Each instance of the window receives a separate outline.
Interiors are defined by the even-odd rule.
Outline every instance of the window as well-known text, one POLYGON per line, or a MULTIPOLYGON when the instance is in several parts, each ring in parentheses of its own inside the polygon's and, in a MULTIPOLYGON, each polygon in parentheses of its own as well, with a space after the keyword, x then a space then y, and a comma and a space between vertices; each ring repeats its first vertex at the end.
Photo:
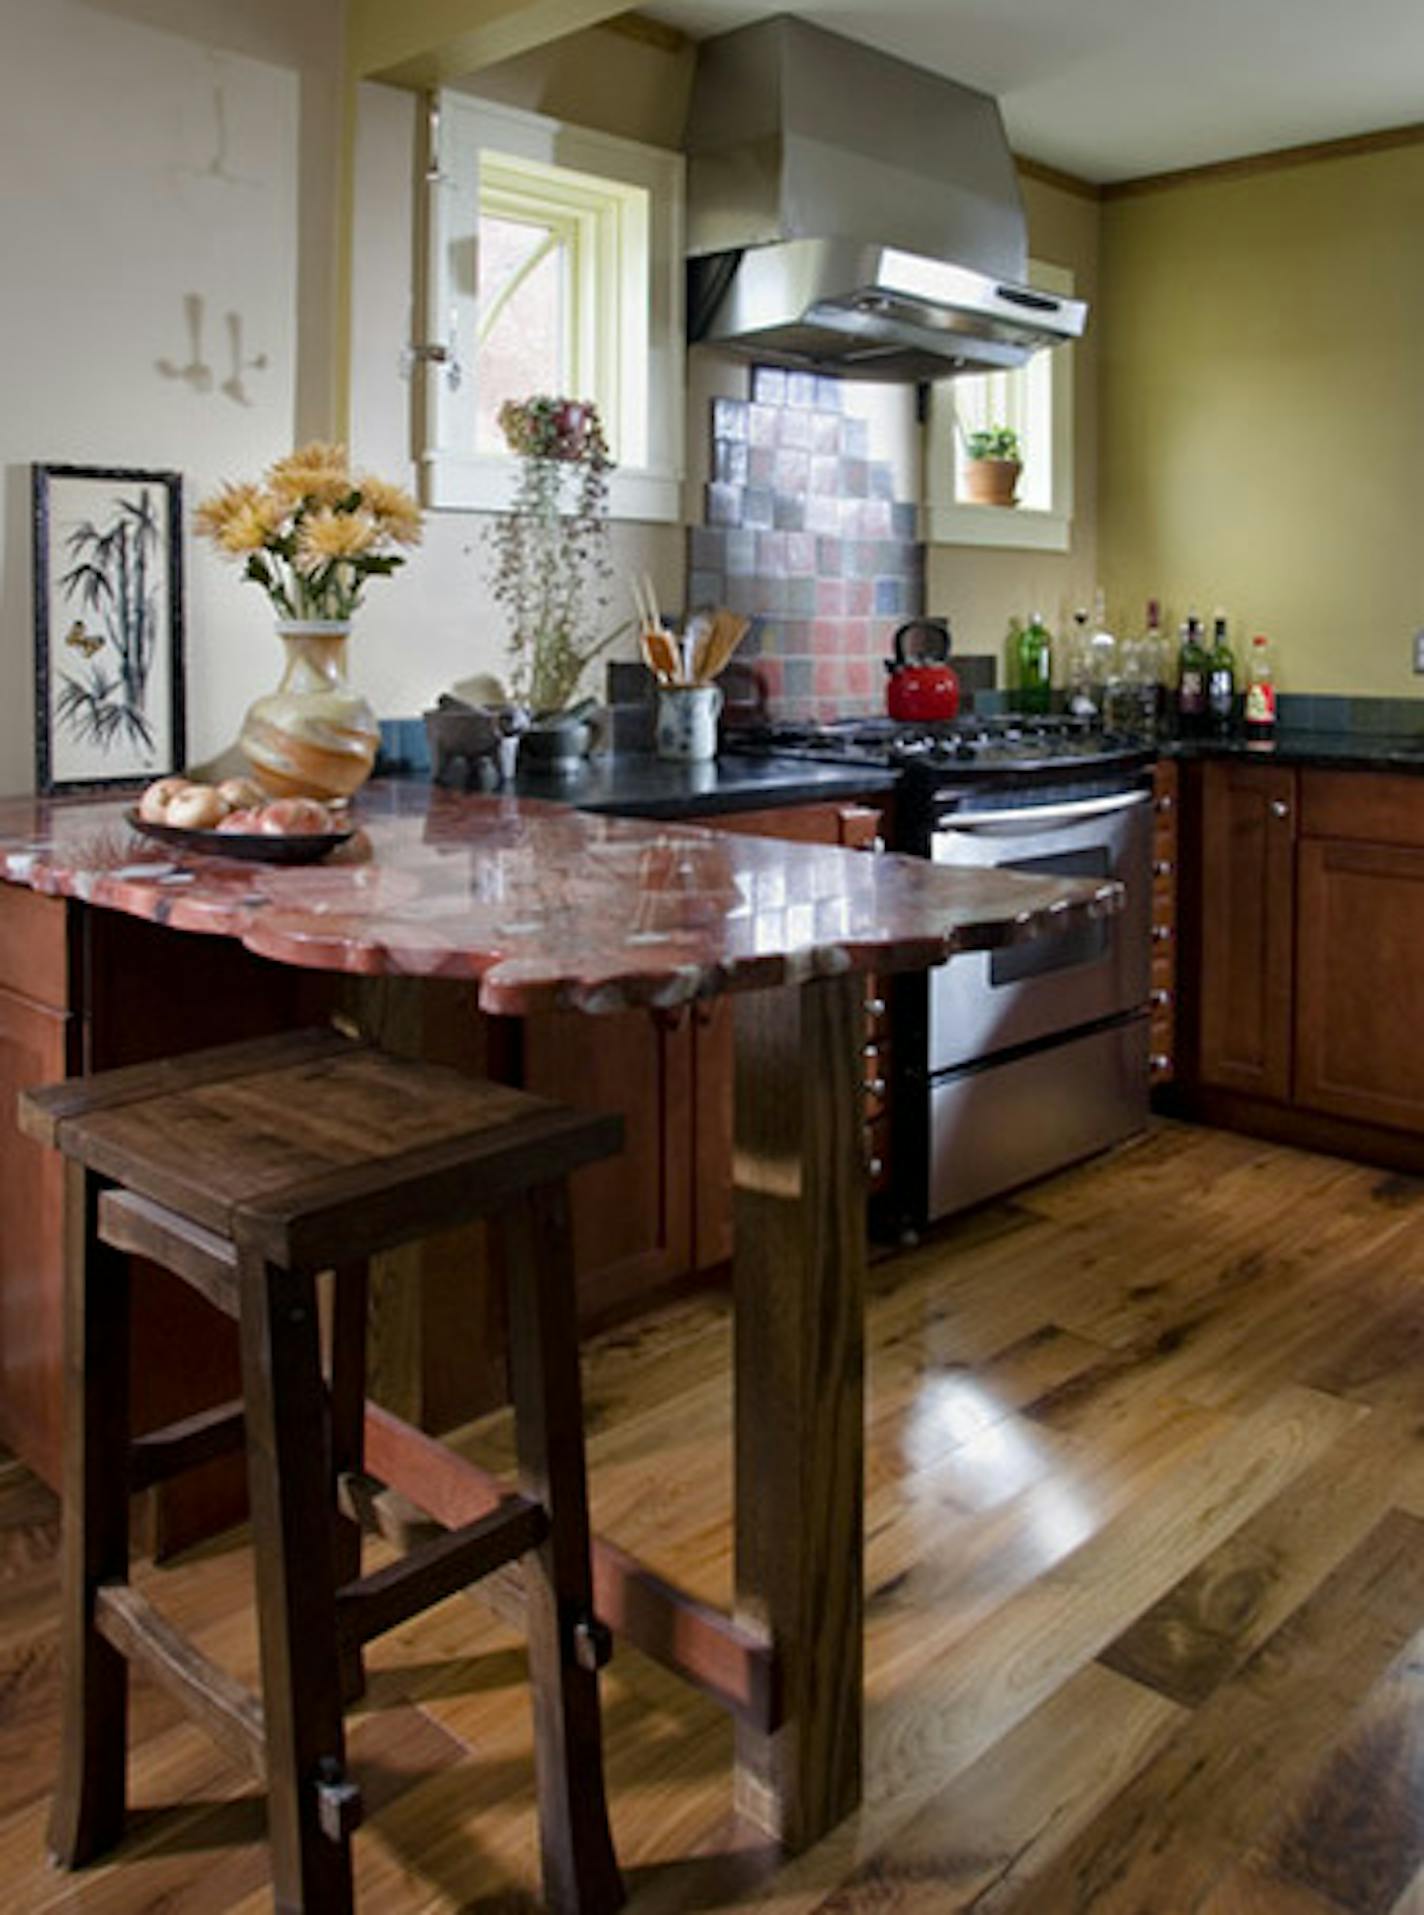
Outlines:
MULTIPOLYGON (((1065 551, 1070 548, 1073 505, 1072 386, 1074 347, 1068 345, 1038 352, 1020 369, 967 376, 934 387, 927 444, 927 530, 930 543, 1000 546, 1065 551), (971 503, 964 486, 965 441, 969 433, 992 425, 1010 426, 1019 435, 1023 464, 1016 507, 971 503)), ((1073 275, 1060 268, 1032 264, 1029 279, 1049 292, 1072 293, 1073 275)))
POLYGON ((425 487, 430 506, 500 508, 510 496, 514 472, 496 419, 502 402, 543 391, 593 399, 598 403, 617 465, 611 488, 612 516, 672 521, 680 516, 683 350, 681 235, 682 161, 679 155, 599 135, 453 93, 439 102, 439 154, 432 168, 428 338, 445 345, 459 372, 452 380, 448 363, 427 368, 425 487))

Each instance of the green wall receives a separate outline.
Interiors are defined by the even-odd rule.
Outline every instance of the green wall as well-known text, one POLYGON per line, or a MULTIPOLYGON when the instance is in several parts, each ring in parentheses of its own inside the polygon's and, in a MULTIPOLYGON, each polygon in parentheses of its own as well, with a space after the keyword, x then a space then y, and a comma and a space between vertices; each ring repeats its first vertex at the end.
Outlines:
POLYGON ((1411 634, 1424 626, 1424 144, 1184 184, 1106 202, 1102 208, 1100 560, 1116 616, 1135 620, 1149 594, 1162 596, 1174 621, 1192 604, 1206 614, 1219 602, 1232 611, 1238 634, 1265 629, 1277 643, 1282 685, 1294 691, 1396 695, 1424 691, 1411 669, 1411 634))

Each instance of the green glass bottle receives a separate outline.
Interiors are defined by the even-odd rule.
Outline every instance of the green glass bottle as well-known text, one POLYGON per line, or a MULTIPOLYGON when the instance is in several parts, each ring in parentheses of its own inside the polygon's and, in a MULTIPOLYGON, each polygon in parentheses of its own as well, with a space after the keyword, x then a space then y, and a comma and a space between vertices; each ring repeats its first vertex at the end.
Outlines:
POLYGON ((1022 712, 1036 714, 1047 713, 1050 708, 1052 684, 1052 639, 1040 612, 1034 612, 1027 627, 1018 636, 1017 705, 1022 712))

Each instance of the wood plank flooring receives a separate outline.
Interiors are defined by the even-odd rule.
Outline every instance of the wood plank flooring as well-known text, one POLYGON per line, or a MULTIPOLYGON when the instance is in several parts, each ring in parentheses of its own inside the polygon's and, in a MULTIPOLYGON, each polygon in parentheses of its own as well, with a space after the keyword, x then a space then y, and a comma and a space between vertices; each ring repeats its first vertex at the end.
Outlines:
MULTIPOLYGON (((1424 1183, 1210 1131, 1163 1124, 1141 1143, 968 1220, 873 1268, 868 1418, 866 1803, 811 1854, 783 1863, 731 1813, 731 1727, 721 1715, 634 1652, 621 1649, 605 1680, 611 1811, 638 1915, 734 1908, 784 1915, 1074 1915, 1424 1915, 1424 1183)), ((136 1682, 133 1828, 116 1862, 70 1878, 46 1866, 42 1835, 55 1753, 55 1503, 16 1463, 0 1468, 0 1907, 252 1915, 268 1907, 261 1810, 245 1780, 157 1693, 136 1682)), ((356 1846, 360 1905, 382 1914, 536 1907, 530 1728, 519 1638, 460 1597, 372 1646, 370 1694, 351 1722, 369 1812, 356 1846)), ((593 1500, 598 1526, 715 1602, 729 1599, 729 1311, 714 1296, 599 1340, 586 1359, 593 1500)), ((205 1648, 250 1681, 255 1671, 246 1551, 236 1535, 141 1580, 205 1648)), ((512 1461, 506 1418, 464 1432, 462 1446, 495 1468, 512 1461)))

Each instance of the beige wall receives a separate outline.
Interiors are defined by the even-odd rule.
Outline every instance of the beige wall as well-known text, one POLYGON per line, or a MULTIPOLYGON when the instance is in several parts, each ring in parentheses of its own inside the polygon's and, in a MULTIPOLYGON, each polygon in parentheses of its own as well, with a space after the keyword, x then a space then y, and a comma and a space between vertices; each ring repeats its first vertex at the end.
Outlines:
POLYGON ((1035 260, 1066 267, 1075 274, 1075 292, 1092 307, 1087 335, 1074 350, 1075 510, 1070 552, 1063 554, 950 546, 929 549, 927 610, 949 616, 959 652, 1002 654, 1009 619, 1042 609, 1056 631, 1066 624, 1077 606, 1091 603, 1098 567, 1098 381, 1104 342, 1117 317, 1105 309, 1099 278, 1099 206, 1094 201, 1028 178, 1021 182, 1029 226, 1029 251, 1035 260))
POLYGON ((1282 686, 1292 691, 1412 694, 1411 633, 1424 625, 1421 499, 1424 440, 1424 145, 1177 187, 1109 203, 1104 208, 1102 534, 1106 580, 1116 604, 1136 609, 1150 592, 1163 595, 1174 617, 1221 602, 1233 613, 1238 635, 1263 629, 1276 641, 1282 686))
MULTIPOLYGON (((219 478, 251 472, 290 446, 295 433, 328 428, 340 57, 340 0, 251 0, 241 9, 213 0, 0 0, 0 256, 7 262, 0 322, 0 448, 6 491, 0 542, 0 791, 29 790, 33 775, 29 462, 170 466, 183 472, 190 500, 219 478), (244 366, 235 380, 228 315, 240 321, 244 366)), ((279 661, 261 596, 191 543, 187 555, 190 737, 195 760, 226 745, 247 702, 272 682, 279 661)))

